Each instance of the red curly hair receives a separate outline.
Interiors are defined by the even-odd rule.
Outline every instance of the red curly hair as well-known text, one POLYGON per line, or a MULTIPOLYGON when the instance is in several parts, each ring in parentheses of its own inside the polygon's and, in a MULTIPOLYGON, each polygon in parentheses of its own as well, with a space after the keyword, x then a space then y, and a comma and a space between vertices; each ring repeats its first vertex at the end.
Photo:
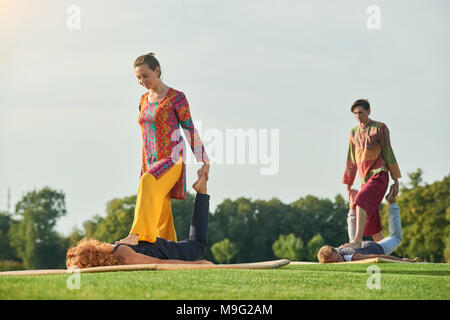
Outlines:
POLYGON ((120 265, 120 261, 114 256, 113 251, 114 247, 107 243, 101 242, 97 240, 84 238, 78 242, 76 246, 71 248, 67 251, 66 260, 66 264, 67 268, 74 267, 84 268, 101 266, 105 266, 120 265))

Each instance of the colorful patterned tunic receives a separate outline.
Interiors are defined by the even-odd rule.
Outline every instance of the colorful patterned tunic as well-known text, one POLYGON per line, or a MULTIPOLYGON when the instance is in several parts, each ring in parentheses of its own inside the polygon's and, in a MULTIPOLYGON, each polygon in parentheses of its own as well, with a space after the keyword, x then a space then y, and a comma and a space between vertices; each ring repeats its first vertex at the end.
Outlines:
POLYGON ((391 175, 392 179, 399 179, 401 175, 397 162, 390 144, 389 131, 385 124, 377 121, 369 120, 368 126, 364 129, 359 125, 355 127, 351 130, 347 160, 343 180, 344 184, 353 185, 357 170, 361 179, 361 183, 364 184, 368 181, 370 177, 382 171, 389 171, 391 175))
POLYGON ((151 173, 157 180, 174 165, 179 159, 179 155, 183 156, 183 168, 180 178, 171 190, 171 197, 175 199, 186 199, 186 167, 183 154, 186 145, 181 135, 180 126, 184 129, 185 135, 197 161, 200 162, 209 161, 203 145, 195 128, 191 117, 188 102, 183 92, 170 88, 163 100, 158 103, 149 103, 148 98, 149 91, 142 96, 139 108, 140 112, 138 120, 142 130, 143 143, 141 176, 146 172, 151 173))

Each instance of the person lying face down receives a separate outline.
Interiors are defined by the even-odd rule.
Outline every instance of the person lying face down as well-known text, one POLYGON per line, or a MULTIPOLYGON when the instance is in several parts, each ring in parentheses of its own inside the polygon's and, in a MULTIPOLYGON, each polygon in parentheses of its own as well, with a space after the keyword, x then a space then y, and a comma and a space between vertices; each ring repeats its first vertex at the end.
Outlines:
POLYGON ((413 260, 406 258, 401 259, 390 255, 400 244, 402 235, 400 216, 400 208, 396 203, 394 186, 392 186, 389 193, 386 197, 386 200, 390 203, 388 210, 389 236, 377 242, 371 241, 362 241, 362 248, 354 248, 344 245, 337 248, 334 248, 330 246, 323 246, 319 251, 317 255, 318 261, 321 263, 331 263, 362 260, 379 257, 394 260, 400 260, 410 262, 415 262, 419 259, 417 257, 413 260))
POLYGON ((198 173, 199 179, 194 183, 193 188, 197 191, 192 219, 190 229, 190 235, 189 239, 177 242, 159 238, 153 243, 145 241, 140 241, 135 245, 124 243, 116 243, 114 244, 102 242, 94 239, 82 239, 76 246, 69 249, 66 256, 66 264, 67 268, 71 268, 76 267, 80 268, 134 264, 212 264, 211 262, 204 260, 197 261, 204 253, 207 247, 207 234, 208 224, 209 202, 210 197, 207 193, 206 184, 206 178, 203 171, 199 170, 198 173))
POLYGON ((330 246, 324 246, 319 250, 318 255, 318 259, 320 263, 335 263, 348 261, 352 261, 363 260, 373 258, 383 258, 387 259, 404 261, 409 262, 415 262, 418 260, 418 256, 413 259, 404 258, 400 258, 393 256, 379 253, 378 249, 368 246, 364 247, 366 242, 376 243, 372 241, 363 241, 363 248, 358 248, 361 249, 368 249, 366 252, 378 251, 378 253, 366 253, 354 252, 358 249, 348 248, 343 252, 339 250, 342 248, 334 248, 330 246), (354 249, 350 251, 349 249, 354 249))

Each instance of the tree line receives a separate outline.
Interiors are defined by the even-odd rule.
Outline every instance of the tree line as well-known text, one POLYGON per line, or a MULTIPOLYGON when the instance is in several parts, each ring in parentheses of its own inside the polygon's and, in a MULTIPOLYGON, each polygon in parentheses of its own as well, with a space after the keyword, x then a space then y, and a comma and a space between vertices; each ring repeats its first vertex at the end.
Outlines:
MULTIPOLYGON (((348 242, 347 225, 348 202, 339 194, 332 200, 309 195, 287 204, 276 198, 269 200, 254 200, 242 197, 235 200, 225 199, 209 216, 208 242, 210 247, 203 258, 220 263, 233 263, 263 261, 284 258, 295 260, 316 261, 317 250, 324 244, 335 246, 348 242)), ((115 241, 127 236, 133 221, 136 195, 112 199, 107 203, 105 216, 96 215, 84 222, 80 228, 75 227, 69 235, 65 236, 54 230, 58 219, 67 214, 64 192, 45 187, 40 190, 34 190, 25 194, 16 205, 13 213, 0 212, 0 269, 65 268, 65 251, 86 236, 107 242, 115 241)), ((410 182, 403 186, 397 199, 401 212, 403 235, 402 243, 395 253, 400 256, 419 257, 422 261, 437 262, 450 262, 450 174, 441 181, 428 184, 422 182, 422 169, 409 174, 410 182)), ((188 193, 187 200, 172 200, 172 208, 178 240, 187 238, 195 200, 195 195, 188 193)), ((388 234, 387 217, 387 206, 384 202, 381 209, 384 233, 388 234)))

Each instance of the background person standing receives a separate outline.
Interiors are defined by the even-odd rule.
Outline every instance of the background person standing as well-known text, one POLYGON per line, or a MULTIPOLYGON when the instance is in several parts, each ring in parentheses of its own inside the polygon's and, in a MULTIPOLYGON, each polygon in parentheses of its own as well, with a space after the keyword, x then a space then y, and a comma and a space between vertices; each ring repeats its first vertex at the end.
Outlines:
POLYGON ((388 171, 394 181, 394 189, 395 197, 398 193, 399 185, 398 180, 401 176, 399 168, 391 146, 388 127, 383 123, 370 119, 369 117, 371 110, 369 102, 364 99, 359 99, 352 104, 351 111, 355 116, 359 124, 351 130, 349 144, 347 160, 343 179, 343 183, 347 185, 347 193, 350 195, 351 190, 357 171, 360 177, 362 186, 355 199, 356 211, 350 212, 348 226, 353 225, 352 220, 356 219, 355 228, 355 237, 346 245, 355 248, 360 248, 362 243, 363 236, 372 236, 374 241, 378 241, 382 239, 383 235, 379 208, 388 186, 389 182, 388 171))

